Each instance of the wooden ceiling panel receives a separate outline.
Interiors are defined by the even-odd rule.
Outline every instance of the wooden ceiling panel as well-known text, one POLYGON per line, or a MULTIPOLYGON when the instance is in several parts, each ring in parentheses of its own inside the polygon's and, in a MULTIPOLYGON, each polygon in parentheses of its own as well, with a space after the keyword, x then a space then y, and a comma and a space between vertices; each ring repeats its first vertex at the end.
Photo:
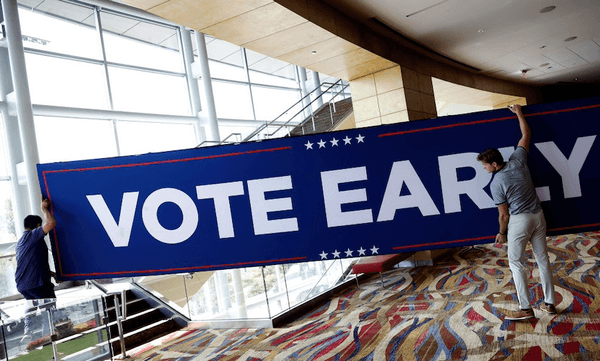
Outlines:
POLYGON ((284 54, 290 53, 300 49, 306 48, 335 37, 335 35, 308 21, 301 24, 242 45, 247 48, 263 54, 268 54, 272 57, 279 57, 284 54))
MULTIPOLYGON (((230 0, 226 1, 218 0, 171 0, 167 1, 145 0, 124 0, 123 2, 129 5, 146 10, 156 15, 169 20, 175 23, 187 26, 193 29, 200 30, 213 25, 244 14, 257 8, 273 3, 273 0, 230 0)), ((222 37, 219 37, 224 40, 228 40, 222 37)))
POLYGON ((398 65, 361 48, 357 49, 317 63, 313 63, 309 65, 311 69, 345 80, 350 80, 398 65))
POLYGON ((203 32, 236 44, 242 45, 268 36, 296 26, 306 22, 307 20, 292 12, 277 3, 273 3, 257 8, 216 24, 200 29, 203 32))
POLYGON ((436 101, 448 103, 468 105, 486 106, 497 107, 516 102, 523 105, 521 97, 502 94, 490 92, 455 84, 438 79, 432 78, 434 90, 434 94, 436 101))
POLYGON ((337 36, 327 40, 302 48, 293 51, 279 56, 280 60, 317 71, 317 70, 311 67, 311 64, 319 63, 346 53, 359 49, 359 47, 337 36))

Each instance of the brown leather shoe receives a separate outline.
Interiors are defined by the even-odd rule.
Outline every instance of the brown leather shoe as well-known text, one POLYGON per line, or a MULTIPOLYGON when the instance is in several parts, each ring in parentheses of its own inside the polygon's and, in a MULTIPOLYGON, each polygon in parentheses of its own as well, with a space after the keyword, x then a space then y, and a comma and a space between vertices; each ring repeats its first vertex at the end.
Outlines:
POLYGON ((553 304, 549 304, 543 303, 540 307, 541 310, 549 314, 556 314, 557 312, 555 307, 553 304))
POLYGON ((530 319, 535 318, 535 315, 533 309, 529 309, 525 310, 521 310, 514 312, 511 314, 506 316, 506 320, 513 321, 521 321, 530 319))

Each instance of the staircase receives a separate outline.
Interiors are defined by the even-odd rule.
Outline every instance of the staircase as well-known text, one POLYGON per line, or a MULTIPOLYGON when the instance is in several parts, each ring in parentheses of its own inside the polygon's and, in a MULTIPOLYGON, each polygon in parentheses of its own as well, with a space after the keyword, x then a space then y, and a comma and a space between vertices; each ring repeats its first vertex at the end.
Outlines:
POLYGON ((352 110, 352 102, 351 97, 347 99, 344 99, 332 104, 324 104, 323 106, 313 113, 313 116, 309 117, 291 131, 289 136, 298 136, 310 134, 327 132, 333 128, 339 121, 344 119, 352 110), (313 118, 314 120, 314 127, 313 124, 313 118))
MULTIPOLYGON (((149 298, 144 298, 143 294, 134 293, 132 290, 127 290, 125 295, 126 301, 126 319, 121 321, 123 330, 125 349, 128 350, 142 345, 184 327, 186 322, 181 317, 176 315, 166 307, 157 302, 149 298)), ((105 296, 108 319, 110 343, 115 356, 122 353, 117 316, 115 306, 114 295, 105 296)), ((116 294, 120 306, 122 303, 121 294, 116 294)))

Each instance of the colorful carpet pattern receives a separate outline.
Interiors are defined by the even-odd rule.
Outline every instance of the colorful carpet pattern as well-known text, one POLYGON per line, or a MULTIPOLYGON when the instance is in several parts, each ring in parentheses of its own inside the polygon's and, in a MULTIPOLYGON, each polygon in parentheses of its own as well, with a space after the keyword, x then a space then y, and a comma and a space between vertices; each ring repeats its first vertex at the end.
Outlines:
MULTIPOLYGON (((354 287, 333 298, 326 304, 283 328, 275 329, 215 329, 189 328, 183 330, 161 345, 139 352, 130 359, 147 361, 170 360, 186 361, 209 360, 229 361, 284 360, 478 360, 600 360, 600 296, 600 291, 600 231, 548 238, 557 299, 557 315, 546 314, 538 308, 543 299, 537 267, 530 267, 530 291, 537 319, 512 323, 505 319, 506 313, 516 310, 517 305, 515 291, 506 256, 506 248, 497 248, 492 245, 452 250, 432 265, 408 269, 395 269, 384 274, 386 288, 382 288, 378 274, 361 283, 361 289, 354 287)), ((536 266, 529 249, 529 265, 536 266)))

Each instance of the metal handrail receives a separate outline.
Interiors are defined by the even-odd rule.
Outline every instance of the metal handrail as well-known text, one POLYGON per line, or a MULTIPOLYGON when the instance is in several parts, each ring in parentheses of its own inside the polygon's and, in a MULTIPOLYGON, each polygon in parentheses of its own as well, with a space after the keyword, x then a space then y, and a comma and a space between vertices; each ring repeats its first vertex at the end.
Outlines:
MULTIPOLYGON (((283 126, 288 124, 291 121, 299 114, 315 102, 316 102, 318 98, 320 98, 325 94, 330 91, 330 89, 342 82, 342 80, 338 80, 337 82, 332 84, 330 83, 327 84, 331 84, 331 86, 325 90, 325 92, 318 97, 308 103, 304 108, 299 111, 290 119, 283 125, 278 128, 273 132, 268 135, 269 137, 272 136, 278 132, 283 126)), ((314 129, 314 112, 312 116, 311 114, 311 118, 313 121, 313 131, 314 129)), ((334 99, 335 96, 331 98, 334 99)), ((331 103, 331 100, 328 102, 331 103)), ((301 122, 301 124, 303 123, 305 122, 301 122)), ((306 98, 305 96, 303 99, 306 98)))
MULTIPOLYGON (((349 84, 345 84, 342 89, 335 94, 328 102, 328 105, 330 109, 330 113, 332 124, 333 126, 333 113, 331 112, 331 108, 332 104, 334 108, 332 112, 336 112, 334 99, 339 95, 344 93, 345 89, 349 88, 349 84)), ((314 127, 314 117, 313 117, 305 119, 303 122, 295 126, 300 127, 301 127, 305 125, 309 120, 313 120, 313 130, 315 130, 314 127)))
POLYGON ((231 144, 232 143, 238 143, 242 142, 242 134, 240 133, 231 133, 231 134, 222 140, 220 141, 210 141, 208 140, 204 141, 195 147, 198 148, 202 147, 203 144, 208 143, 213 143, 219 145, 227 143, 231 144), (233 136, 239 136, 239 140, 238 141, 228 142, 226 140, 233 136))
POLYGON ((324 277, 326 276, 331 268, 335 263, 335 259, 327 268, 325 272, 323 272, 323 273, 319 279, 310 290, 307 294, 305 298, 300 301, 302 302, 308 299, 308 298, 316 288, 324 277))
MULTIPOLYGON (((301 126, 311 119, 314 121, 314 115, 298 124, 289 124, 295 117, 301 113, 326 94, 332 92, 331 89, 338 85, 343 85, 341 90, 337 91, 328 102, 331 114, 331 106, 334 99, 345 91, 349 86, 349 84, 344 85, 342 80, 339 80, 334 83, 326 82, 322 83, 319 87, 312 90, 305 96, 299 100, 274 119, 259 126, 246 137, 242 139, 241 133, 232 133, 224 139, 220 141, 212 141, 206 140, 195 147, 199 148, 206 144, 213 144, 218 145, 236 143, 238 144, 249 141, 256 136, 263 130, 274 124, 296 106, 301 103, 307 98, 310 98, 311 95, 322 87, 328 84, 328 88, 319 96, 312 100, 305 106, 294 114, 290 119, 283 123, 273 132, 266 134, 267 137, 271 137, 285 127, 296 127, 301 126), (227 142, 227 139, 233 136, 239 136, 240 140, 236 142, 227 142)), ((334 111, 335 113, 335 103, 333 103, 334 111)))
MULTIPOLYGON (((243 142, 249 141, 266 128, 270 126, 292 109, 297 105, 302 102, 307 98, 311 96, 313 92, 317 91, 321 87, 317 87, 310 92, 305 96, 299 100, 286 110, 280 115, 268 123, 262 125, 253 131, 250 135, 243 139, 242 143, 243 142)), ((269 134, 268 136, 271 136, 276 133, 290 122, 299 114, 315 102, 319 97, 317 97, 297 112, 287 121, 277 128, 275 132, 269 134)), ((338 80, 337 82, 333 83, 324 83, 320 85, 322 86, 327 84, 331 84, 323 93, 320 97, 330 91, 330 89, 342 82, 342 80, 338 80)))

